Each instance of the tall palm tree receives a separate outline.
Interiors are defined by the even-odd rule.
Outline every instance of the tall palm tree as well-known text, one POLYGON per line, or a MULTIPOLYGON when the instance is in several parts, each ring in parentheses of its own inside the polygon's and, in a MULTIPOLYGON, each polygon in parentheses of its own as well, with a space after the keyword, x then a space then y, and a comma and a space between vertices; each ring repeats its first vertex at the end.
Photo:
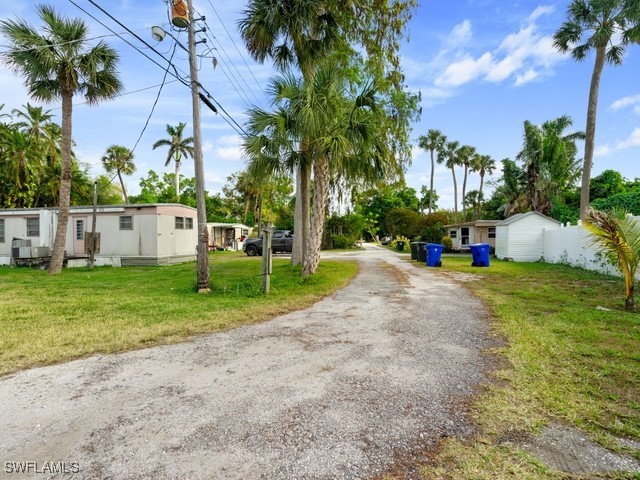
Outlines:
POLYGON ((31 97, 46 102, 62 99, 62 165, 60 181, 60 196, 58 222, 49 270, 49 274, 60 274, 63 262, 70 202, 72 174, 72 111, 74 94, 81 94, 90 105, 97 105, 100 101, 114 98, 123 89, 116 68, 118 54, 102 40, 90 49, 88 43, 88 28, 81 19, 70 20, 62 17, 50 6, 40 5, 35 7, 45 27, 37 30, 22 20, 0 20, 0 30, 10 43, 9 49, 1 56, 3 63, 25 78, 25 84, 31 97))
POLYGON ((133 154, 129 149, 123 146, 115 145, 111 145, 106 151, 101 160, 105 169, 108 174, 117 174, 122 190, 125 204, 129 204, 126 188, 123 180, 122 175, 130 175, 134 173, 136 169, 133 159, 133 154))
POLYGON ((320 249, 326 214, 331 178, 336 175, 349 181, 357 179, 368 181, 382 177, 386 171, 388 157, 386 147, 379 142, 380 138, 375 133, 377 112, 383 110, 376 106, 375 91, 367 84, 355 98, 348 95, 349 88, 344 76, 336 73, 336 66, 330 62, 318 69, 312 82, 307 82, 290 74, 273 80, 269 91, 276 96, 276 107, 274 112, 266 112, 256 108, 251 111, 248 126, 249 134, 245 140, 244 149, 250 160, 249 171, 262 175, 292 170, 302 159, 302 139, 310 139, 306 149, 315 160, 313 164, 314 186, 310 235, 306 243, 302 275, 306 276, 314 273, 318 267, 320 249))
POLYGON ((640 224, 623 210, 616 210, 605 212, 589 209, 586 220, 583 225, 592 234, 592 244, 599 246, 605 256, 623 275, 625 283, 625 308, 630 311, 635 311, 634 293, 635 289, 635 275, 640 263, 640 224))
POLYGON ((466 187, 469 169, 470 169, 474 160, 476 153, 476 148, 468 145, 464 145, 459 148, 458 153, 458 161, 464 168, 462 191, 463 222, 466 221, 466 187))
POLYGON ((447 140, 446 136, 442 134, 442 132, 436 129, 429 129, 426 136, 419 136, 419 147, 429 151, 430 153, 431 166, 430 175, 430 183, 428 213, 430 215, 432 211, 432 206, 434 175, 435 164, 434 161, 434 152, 440 152, 442 148, 447 140))
POLYGON ((180 174, 179 174, 181 162, 183 157, 189 157, 193 158, 194 152, 193 141, 193 137, 183 138, 183 133, 186 123, 181 123, 174 127, 168 123, 166 127, 166 131, 169 136, 169 139, 161 139, 155 142, 152 147, 154 149, 165 146, 169 147, 165 167, 169 165, 173 159, 175 167, 175 181, 176 199, 180 199, 180 174))
POLYGON ((636 0, 572 0, 567 10, 567 18, 554 36, 554 46, 563 53, 570 52, 575 61, 583 61, 591 50, 595 50, 595 58, 589 91, 586 127, 585 150, 583 164, 580 203, 580 218, 585 220, 589 203, 589 191, 595 139, 598 96, 601 76, 605 63, 621 66, 626 48, 631 43, 640 43, 640 3, 636 0))
POLYGON ((455 171, 455 167, 459 165, 458 153, 460 146, 459 141, 447 141, 444 145, 438 157, 438 161, 439 163, 441 158, 445 163, 446 167, 450 169, 452 173, 453 184, 454 188, 454 222, 457 223, 458 221, 457 183, 455 171))
POLYGON ((479 173, 480 177, 479 195, 482 199, 483 197, 484 176, 487 174, 491 175, 494 171, 496 167, 495 161, 491 156, 487 155, 481 155, 477 158, 477 162, 474 166, 475 170, 479 173))
MULTIPOLYGON (((298 66, 305 82, 312 82, 319 63, 341 42, 336 18, 323 0, 289 0, 282 2, 270 0, 252 0, 244 11, 238 25, 241 35, 250 54, 254 59, 262 63, 268 58, 272 59, 276 67, 281 71, 285 71, 292 66, 298 66)), ((301 159, 296 166, 296 198, 294 222, 295 235, 292 256, 292 264, 303 265, 305 247, 310 231, 310 184, 312 160, 308 151, 309 139, 304 137, 301 141, 301 159)))

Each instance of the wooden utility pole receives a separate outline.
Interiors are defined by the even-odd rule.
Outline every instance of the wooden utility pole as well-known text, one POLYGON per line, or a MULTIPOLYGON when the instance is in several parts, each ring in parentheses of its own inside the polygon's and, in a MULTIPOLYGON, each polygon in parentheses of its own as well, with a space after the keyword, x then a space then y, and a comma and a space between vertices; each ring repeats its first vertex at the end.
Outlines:
POLYGON ((208 247, 208 233, 206 222, 205 185, 204 175, 200 113, 200 103, 195 34, 195 25, 193 11, 192 0, 187 0, 188 16, 189 16, 188 37, 190 72, 192 99, 193 131, 194 160, 196 191, 198 230, 197 263, 197 289, 199 293, 210 292, 210 281, 208 247))

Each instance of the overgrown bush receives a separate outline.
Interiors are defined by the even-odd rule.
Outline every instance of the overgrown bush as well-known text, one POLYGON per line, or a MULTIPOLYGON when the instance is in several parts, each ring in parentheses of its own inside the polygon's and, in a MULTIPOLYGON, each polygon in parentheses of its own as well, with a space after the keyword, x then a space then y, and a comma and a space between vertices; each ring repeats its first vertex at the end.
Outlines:
POLYGON ((397 244, 400 242, 404 242, 403 251, 408 251, 410 248, 410 242, 409 238, 402 236, 398 236, 392 240, 389 245, 392 249, 396 250, 397 248, 397 244))
POLYGON ((420 233, 420 240, 425 242, 432 243, 440 243, 441 239, 446 233, 445 229, 443 228, 442 224, 438 223, 434 225, 432 225, 422 229, 420 233))
POLYGON ((440 242, 444 247, 444 249, 448 252, 452 251, 453 249, 453 244, 452 240, 449 236, 445 235, 441 238, 440 242))
POLYGON ((334 249, 348 249, 353 248, 358 239, 356 236, 350 235, 345 235, 337 234, 332 236, 332 243, 334 249))

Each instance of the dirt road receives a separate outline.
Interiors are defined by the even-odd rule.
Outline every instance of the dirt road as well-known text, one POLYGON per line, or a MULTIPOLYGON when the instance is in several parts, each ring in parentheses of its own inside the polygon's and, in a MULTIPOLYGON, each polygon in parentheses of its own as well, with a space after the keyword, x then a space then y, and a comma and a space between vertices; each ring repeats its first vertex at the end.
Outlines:
POLYGON ((113 355, 102 355, 54 366, 31 369, 0 381, 0 475, 10 478, 165 479, 373 479, 401 461, 437 443, 442 436, 466 435, 472 430, 465 418, 464 403, 483 380, 488 360, 481 351, 490 344, 483 306, 458 286, 427 270, 415 268, 396 254, 373 246, 351 256, 360 262, 361 272, 346 288, 308 308, 267 322, 201 337, 188 342, 113 355), (32 462, 29 476, 7 472, 19 462, 32 462), (45 473, 53 467, 66 469, 69 473, 58 476, 45 473))

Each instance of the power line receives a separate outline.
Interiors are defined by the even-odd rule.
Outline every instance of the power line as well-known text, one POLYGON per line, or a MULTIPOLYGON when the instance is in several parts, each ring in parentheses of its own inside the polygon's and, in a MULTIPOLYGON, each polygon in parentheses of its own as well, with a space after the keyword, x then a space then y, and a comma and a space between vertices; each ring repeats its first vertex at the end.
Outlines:
MULTIPOLYGON (((132 156, 141 139, 148 126, 150 120, 153 114, 161 93, 166 81, 167 76, 169 72, 169 66, 167 66, 155 100, 153 104, 144 126, 134 146, 131 151, 132 156)), ((174 43, 173 51, 169 60, 169 63, 171 63, 177 47, 177 43, 174 43)))
POLYGON ((238 47, 236 43, 232 37, 214 6, 211 0, 208 0, 210 5, 214 12, 216 16, 222 25, 229 38, 243 61, 247 69, 253 78, 256 84, 266 98, 266 94, 262 86, 258 81, 253 73, 253 72, 247 63, 244 56, 238 47))
MULTIPOLYGON (((233 68, 238 74, 248 89, 252 93, 254 98, 259 105, 260 101, 249 86, 244 77, 239 71, 233 62, 230 56, 224 48, 224 47, 218 40, 213 33, 209 34, 212 30, 205 20, 205 24, 207 27, 205 34, 211 41, 213 43, 215 42, 220 48, 220 50, 216 49, 224 54, 233 68)), ((248 107, 252 103, 249 96, 238 80, 232 69, 227 66, 225 59, 221 57, 222 64, 226 67, 236 83, 234 87, 237 93, 242 96, 236 86, 237 85, 244 94, 244 98, 248 107)), ((229 81, 233 83, 227 74, 223 72, 229 81)))
MULTIPOLYGON (((113 33, 149 60, 167 72, 170 66, 176 73, 170 73, 176 80, 191 89, 191 84, 179 75, 177 67, 163 55, 150 45, 143 39, 101 7, 92 0, 87 0, 93 5, 137 39, 147 47, 163 59, 168 65, 166 68, 130 42, 80 6, 72 0, 68 1, 78 8, 105 28, 113 33)), ((220 115, 238 134, 242 135, 243 129, 201 84, 199 84, 200 88, 206 93, 207 97, 213 101, 219 108, 231 121, 220 115)))

